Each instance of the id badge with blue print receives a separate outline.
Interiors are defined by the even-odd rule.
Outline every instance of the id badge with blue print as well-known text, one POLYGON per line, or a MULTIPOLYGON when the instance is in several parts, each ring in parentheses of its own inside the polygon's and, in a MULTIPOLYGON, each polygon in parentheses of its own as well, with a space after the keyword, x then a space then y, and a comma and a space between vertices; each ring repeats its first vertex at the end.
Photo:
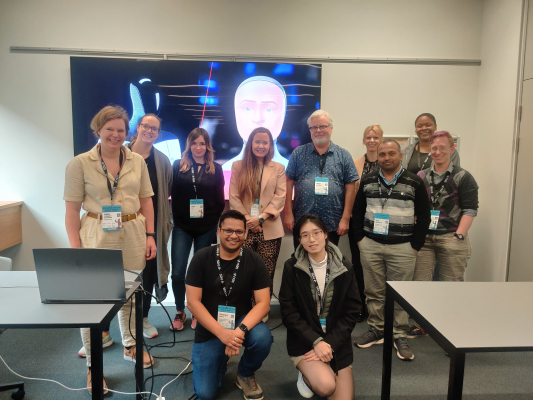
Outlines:
POLYGON ((431 210, 431 221, 429 227, 430 230, 435 230, 437 229, 440 213, 440 211, 436 210, 431 210))
POLYGON ((190 218, 203 218, 204 214, 203 199, 191 199, 190 202, 190 218))
POLYGON ((121 205, 112 205, 110 206, 102 206, 102 225, 103 231, 116 231, 122 229, 122 220, 121 205))
POLYGON ((218 305, 218 313, 217 322, 225 329, 235 330, 236 316, 236 307, 218 305))
POLYGON ((385 214, 377 213, 375 215, 374 222, 374 226, 373 233, 376 234, 384 235, 388 235, 389 225, 389 214, 385 214))
POLYGON ((321 326, 322 329, 325 334, 326 332, 326 319, 319 319, 321 326))
POLYGON ((260 212, 259 205, 259 199, 256 199, 254 203, 251 208, 251 212, 250 215, 252 218, 260 215, 259 210, 260 212))
POLYGON ((328 178, 319 177, 315 177, 315 195, 328 195, 328 178))

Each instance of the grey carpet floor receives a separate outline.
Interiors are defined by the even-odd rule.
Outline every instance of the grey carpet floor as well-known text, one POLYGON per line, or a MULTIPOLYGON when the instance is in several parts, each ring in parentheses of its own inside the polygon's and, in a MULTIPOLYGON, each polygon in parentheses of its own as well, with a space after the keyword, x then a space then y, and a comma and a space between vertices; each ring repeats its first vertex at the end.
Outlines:
MULTIPOLYGON (((56 329, 18 330, 12 329, 0 334, 0 354, 13 370, 25 376, 53 379, 73 388, 85 387, 85 360, 78 357, 77 352, 82 345, 78 329, 56 329)), ((465 371, 463 400, 512 400, 533 399, 533 352, 517 353, 491 353, 467 354, 465 371)), ((394 355, 392 377, 392 400, 446 400, 449 359, 430 337, 409 340, 416 357, 413 362, 403 362, 394 355)), ((282 326, 273 330, 274 342, 271 353, 258 373, 257 378, 264 391, 265 399, 301 399, 296 388, 297 373, 288 358, 285 345, 286 329, 282 326)), ((380 400, 382 347, 378 345, 365 349, 354 348, 353 372, 355 384, 355 398, 362 400, 380 400)), ((111 333, 116 343, 104 351, 104 371, 110 388, 126 392, 134 392, 133 364, 123 360, 118 324, 115 318, 111 326, 111 333)), ((72 392, 52 383, 25 380, 27 400, 54 400, 91 399, 86 391, 72 392)), ((166 388, 163 394, 166 400, 188 400, 193 394, 192 373, 181 377, 166 388)), ((160 307, 153 307, 150 313, 150 321, 159 329, 159 338, 147 340, 149 345, 173 340, 166 314, 160 307)), ((242 392, 234 385, 238 360, 234 358, 230 362, 219 399, 242 399, 242 392)), ((156 348, 151 351, 154 356, 190 358, 192 342, 178 343, 171 349, 156 348)), ((188 364, 183 359, 157 359, 154 374, 177 374, 188 364)), ((0 362, 0 383, 22 380, 15 376, 0 362)), ((163 385, 172 380, 172 375, 154 378, 154 393, 159 393, 163 385)), ((272 328, 280 323, 279 308, 274 307, 267 325, 272 328)), ((176 334, 176 340, 185 340, 194 338, 188 321, 185 330, 176 334)), ((136 399, 132 395, 110 394, 105 398, 114 399, 136 399)), ((353 337, 367 329, 366 322, 355 327, 353 337)), ((11 399, 10 392, 0 393, 0 400, 11 399)), ((151 370, 145 370, 145 378, 151 374, 151 370)), ((151 381, 146 384, 149 390, 151 381)))

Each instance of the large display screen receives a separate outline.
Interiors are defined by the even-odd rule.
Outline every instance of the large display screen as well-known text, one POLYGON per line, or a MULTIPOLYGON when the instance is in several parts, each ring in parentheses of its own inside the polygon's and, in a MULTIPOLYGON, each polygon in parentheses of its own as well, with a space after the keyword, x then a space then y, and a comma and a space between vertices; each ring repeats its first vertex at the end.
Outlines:
POLYGON ((162 131, 154 146, 165 153, 172 163, 181 158, 181 152, 185 149, 187 136, 195 127, 203 127, 209 133, 215 152, 215 160, 223 166, 226 183, 226 197, 232 162, 242 158, 245 142, 253 129, 260 126, 267 127, 275 139, 275 153, 274 160, 286 166, 291 153, 298 146, 311 141, 306 122, 310 114, 320 107, 321 81, 321 65, 229 62, 183 61, 155 61, 123 59, 71 57, 71 73, 74 146, 74 154, 78 155, 91 149, 97 142, 89 127, 91 119, 104 105, 115 104, 124 107, 130 116, 130 134, 134 134, 139 118, 146 113, 153 113, 162 118, 162 131))

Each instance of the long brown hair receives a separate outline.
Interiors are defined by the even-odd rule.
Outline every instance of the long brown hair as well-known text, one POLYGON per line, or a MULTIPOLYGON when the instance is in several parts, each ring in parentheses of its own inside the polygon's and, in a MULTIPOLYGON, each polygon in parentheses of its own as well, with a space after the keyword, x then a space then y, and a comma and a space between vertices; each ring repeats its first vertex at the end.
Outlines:
POLYGON ((208 173, 213 174, 215 173, 214 158, 214 150, 211 144, 209 135, 205 129, 201 128, 194 128, 189 134, 187 138, 186 147, 185 151, 182 153, 182 157, 180 163, 180 172, 184 172, 188 171, 191 167, 193 157, 190 149, 193 143, 197 138, 201 137, 205 140, 206 146, 206 152, 204 158, 206 165, 205 171, 208 173))
POLYGON ((246 205, 250 205, 253 203, 254 199, 259 197, 257 185, 258 176, 261 173, 258 161, 252 150, 253 139, 257 133, 265 133, 269 136, 270 146, 269 150, 263 161, 263 165, 265 165, 273 158, 274 152, 274 144, 271 132, 267 128, 259 127, 252 131, 246 143, 241 167, 238 178, 238 190, 242 203, 246 205))

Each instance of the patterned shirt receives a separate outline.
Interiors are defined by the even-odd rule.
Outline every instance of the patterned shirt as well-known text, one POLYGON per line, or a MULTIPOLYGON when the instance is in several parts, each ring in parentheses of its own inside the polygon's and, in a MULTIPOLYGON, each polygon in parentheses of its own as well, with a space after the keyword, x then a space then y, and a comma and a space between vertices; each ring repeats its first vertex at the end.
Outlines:
POLYGON ((432 205, 432 209, 440 211, 438 224, 436 230, 431 230, 427 233, 438 235, 457 231, 462 215, 477 216, 477 211, 479 206, 478 199, 478 186, 472 175, 467 171, 451 163, 446 173, 438 177, 433 168, 429 168, 417 173, 423 180, 430 200, 431 197, 429 174, 433 174, 435 196, 440 191, 441 185, 447 173, 451 174, 444 185, 444 189, 438 198, 436 205, 432 205))
POLYGON ((312 143, 300 146, 293 151, 285 175, 294 181, 295 195, 293 206, 293 213, 296 221, 306 213, 312 213, 321 217, 329 231, 336 231, 344 210, 345 198, 345 185, 360 180, 352 158, 349 152, 331 142, 330 147, 323 155, 319 155, 312 143), (328 195, 315 195, 315 177, 328 178, 328 195), (322 173, 319 169, 324 164, 322 173))

